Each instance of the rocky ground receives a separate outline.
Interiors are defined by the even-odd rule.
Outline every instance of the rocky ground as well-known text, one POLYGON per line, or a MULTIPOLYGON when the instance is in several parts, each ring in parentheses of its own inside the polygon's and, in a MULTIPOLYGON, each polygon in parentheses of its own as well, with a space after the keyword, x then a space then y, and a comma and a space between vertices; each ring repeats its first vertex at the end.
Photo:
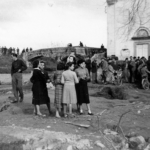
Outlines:
POLYGON ((91 108, 95 116, 88 116, 86 108, 84 105, 84 115, 79 115, 76 111, 76 105, 73 110, 76 116, 73 118, 55 118, 55 111, 53 103, 54 99, 54 89, 49 89, 49 94, 51 101, 52 114, 48 116, 48 112, 46 106, 42 105, 42 113, 46 114, 47 116, 43 118, 33 115, 33 107, 31 103, 32 96, 30 84, 26 84, 24 87, 25 98, 23 103, 14 104, 10 103, 8 97, 12 97, 11 89, 10 85, 1 85, 0 90, 0 121, 0 150, 70 150, 101 150, 126 150, 130 149, 141 150, 149 150, 150 135, 150 121, 149 117, 150 111, 150 92, 139 89, 135 86, 129 84, 125 84, 122 86, 107 85, 93 84, 89 83, 89 89, 91 104, 91 108))

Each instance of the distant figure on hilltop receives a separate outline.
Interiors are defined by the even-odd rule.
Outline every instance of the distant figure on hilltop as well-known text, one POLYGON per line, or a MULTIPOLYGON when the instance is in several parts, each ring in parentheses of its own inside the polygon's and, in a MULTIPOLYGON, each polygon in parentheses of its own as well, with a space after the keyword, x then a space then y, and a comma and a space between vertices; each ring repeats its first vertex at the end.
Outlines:
POLYGON ((32 50, 32 48, 30 48, 30 53, 32 50))
POLYGON ((13 48, 12 51, 12 53, 15 53, 15 48, 13 48))
POLYGON ((24 53, 25 53, 25 49, 23 49, 21 53, 22 58, 24 53))
POLYGON ((19 55, 19 51, 20 51, 18 47, 17 49, 17 55, 19 55))
POLYGON ((11 47, 7 50, 9 51, 9 55, 13 54, 12 53, 12 47, 11 47))
POLYGON ((72 43, 68 43, 67 47, 72 47, 72 43))
POLYGON ((83 42, 82 44, 81 40, 79 46, 82 47, 83 47, 83 42))
POLYGON ((6 55, 7 53, 7 48, 6 47, 2 47, 2 51, 3 55, 6 55))
POLYGON ((28 50, 30 49, 26 48, 26 52, 30 51, 28 50))

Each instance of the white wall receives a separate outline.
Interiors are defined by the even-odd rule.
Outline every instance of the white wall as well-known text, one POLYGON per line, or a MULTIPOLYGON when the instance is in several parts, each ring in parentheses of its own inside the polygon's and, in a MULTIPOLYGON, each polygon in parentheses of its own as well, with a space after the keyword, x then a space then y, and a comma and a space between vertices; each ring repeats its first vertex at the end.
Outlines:
MULTIPOLYGON (((115 55, 119 57, 119 59, 125 59, 126 57, 133 56, 135 55, 134 44, 135 41, 132 40, 132 38, 135 34, 138 28, 141 27, 140 24, 136 24, 132 30, 130 35, 125 34, 124 30, 125 28, 121 27, 125 24, 123 22, 125 21, 126 13, 124 10, 128 7, 130 7, 129 2, 127 6, 126 0, 119 0, 116 4, 109 6, 108 5, 107 12, 107 35, 108 37, 107 42, 107 46, 108 56, 111 55, 115 55), (123 51, 123 49, 129 49, 127 50, 123 51)), ((150 23, 146 23, 145 25, 144 23, 144 27, 150 28, 150 23)))

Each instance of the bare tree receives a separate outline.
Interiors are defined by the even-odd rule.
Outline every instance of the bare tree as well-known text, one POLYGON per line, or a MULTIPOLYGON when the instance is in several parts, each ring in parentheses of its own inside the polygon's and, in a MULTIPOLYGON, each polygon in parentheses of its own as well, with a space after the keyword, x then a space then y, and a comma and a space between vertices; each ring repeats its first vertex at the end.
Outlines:
POLYGON ((150 10, 150 7, 148 3, 148 0, 126 0, 126 4, 124 5, 130 6, 123 11, 126 12, 126 17, 124 17, 123 25, 122 26, 127 35, 130 35, 133 30, 135 27, 136 26, 143 26, 150 21, 150 14, 148 10, 149 8, 150 10))
POLYGON ((118 0, 107 0, 107 3, 110 7, 110 5, 114 5, 118 0))
POLYGON ((107 0, 107 2, 108 6, 115 5, 117 2, 122 1, 123 5, 118 8, 116 8, 119 13, 121 16, 121 21, 119 21, 120 25, 121 26, 117 29, 120 31, 120 29, 123 35, 126 35, 127 39, 129 37, 133 30, 134 29, 138 26, 138 27, 143 26, 150 22, 150 4, 149 0, 107 0))

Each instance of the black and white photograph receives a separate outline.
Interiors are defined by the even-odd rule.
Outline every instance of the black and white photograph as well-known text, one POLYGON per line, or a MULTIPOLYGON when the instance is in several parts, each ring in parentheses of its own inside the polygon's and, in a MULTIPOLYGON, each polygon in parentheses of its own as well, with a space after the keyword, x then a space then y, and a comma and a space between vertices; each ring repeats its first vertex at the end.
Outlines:
POLYGON ((150 0, 1 0, 0 3, 0 150, 150 150, 150 46, 150 0))

